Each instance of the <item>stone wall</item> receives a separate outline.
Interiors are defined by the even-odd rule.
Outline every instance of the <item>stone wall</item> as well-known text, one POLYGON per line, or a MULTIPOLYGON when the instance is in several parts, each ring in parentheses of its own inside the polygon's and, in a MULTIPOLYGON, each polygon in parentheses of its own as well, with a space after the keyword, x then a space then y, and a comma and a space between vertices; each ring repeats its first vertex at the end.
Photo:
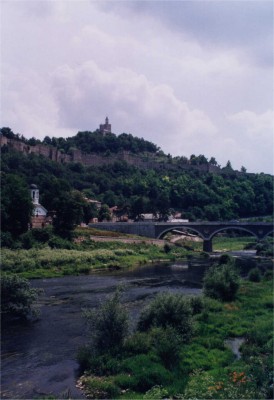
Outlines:
POLYGON ((41 155, 53 161, 60 163, 78 162, 86 166, 100 166, 117 162, 124 161, 133 166, 144 169, 169 170, 178 170, 179 167, 182 170, 192 170, 194 169, 203 172, 210 172, 218 174, 226 173, 240 174, 240 172, 234 171, 223 171, 219 167, 212 165, 196 165, 172 163, 172 159, 170 162, 160 162, 155 155, 152 154, 148 156, 139 156, 126 151, 106 156, 94 153, 90 154, 83 153, 81 150, 76 149, 72 150, 71 154, 65 154, 61 152, 55 147, 42 144, 38 144, 34 146, 26 144, 19 140, 9 139, 2 135, 0 135, 0 147, 6 145, 13 149, 24 153, 25 154, 32 154, 41 155))

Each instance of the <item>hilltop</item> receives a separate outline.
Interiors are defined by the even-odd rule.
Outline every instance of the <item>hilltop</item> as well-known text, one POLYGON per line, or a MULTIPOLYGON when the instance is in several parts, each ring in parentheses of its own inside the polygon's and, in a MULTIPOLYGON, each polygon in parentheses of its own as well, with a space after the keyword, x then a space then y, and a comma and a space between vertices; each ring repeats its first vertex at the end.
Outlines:
POLYGON ((103 132, 99 130, 92 132, 88 131, 78 132, 75 136, 67 138, 51 138, 47 136, 41 141, 35 138, 27 139, 18 134, 14 134, 10 128, 2 128, 0 140, 1 147, 6 146, 26 154, 32 154, 41 155, 57 162, 64 163, 80 163, 86 166, 100 166, 117 162, 124 161, 129 164, 144 169, 180 169, 187 170, 194 169, 206 172, 223 173, 233 172, 230 161, 224 169, 220 167, 213 156, 209 160, 203 155, 191 155, 190 159, 184 156, 178 157, 174 157, 167 155, 156 145, 141 138, 134 137, 133 135, 124 133, 117 135, 110 132, 103 132))

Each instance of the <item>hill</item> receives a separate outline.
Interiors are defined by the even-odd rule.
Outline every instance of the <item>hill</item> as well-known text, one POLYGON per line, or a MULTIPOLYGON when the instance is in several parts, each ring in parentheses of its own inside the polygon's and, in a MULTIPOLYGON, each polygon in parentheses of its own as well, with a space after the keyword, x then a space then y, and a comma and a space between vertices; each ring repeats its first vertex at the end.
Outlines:
POLYGON ((102 134, 100 131, 88 132, 90 131, 78 132, 76 136, 68 138, 51 138, 47 136, 41 141, 34 138, 27 139, 18 134, 14 134, 10 128, 2 128, 1 131, 0 141, 1 147, 8 146, 8 147, 26 154, 35 154, 44 156, 54 161, 63 163, 78 162, 87 166, 99 166, 108 164, 112 164, 118 161, 124 161, 131 165, 145 169, 182 169, 186 170, 193 169, 197 169, 201 171, 219 173, 232 171, 231 167, 221 169, 214 157, 209 160, 203 155, 196 156, 193 154, 188 160, 185 156, 179 157, 172 157, 163 153, 163 151, 156 145, 141 138, 134 137, 130 134, 123 133, 117 136, 111 133, 102 134))
MULTIPOLYGON (((90 205, 85 207, 84 198, 95 200, 110 207, 116 206, 121 212, 125 211, 133 218, 139 218, 142 213, 152 213, 164 219, 173 212, 191 220, 224 220, 271 215, 273 211, 273 177, 265 174, 250 174, 234 171, 230 165, 222 169, 217 166, 214 158, 209 162, 205 156, 192 156, 189 161, 184 157, 174 158, 165 154, 155 145, 142 139, 134 138, 130 135, 123 134, 117 137, 111 134, 103 135, 96 132, 79 132, 75 137, 66 139, 60 138, 44 139, 42 143, 35 139, 24 139, 7 128, 2 128, 2 155, 1 160, 2 182, 2 230, 8 229, 5 224, 15 207, 9 198, 16 195, 19 186, 22 192, 19 197, 18 210, 20 209, 22 193, 28 193, 29 184, 36 184, 40 190, 40 201, 47 210, 55 210, 63 204, 63 209, 70 202, 72 209, 68 215, 72 215, 75 210, 79 210, 79 217, 87 221, 93 216, 98 215, 98 210, 90 205), (87 164, 70 159, 72 153, 87 157, 94 156, 98 163, 87 164), (94 153, 86 153, 81 150, 94 151, 94 153), (214 173, 210 170, 210 166, 215 167, 214 173), (59 153, 63 157, 55 160, 59 153), (120 154, 126 154, 127 158, 122 158, 120 154)), ((105 218, 104 214, 98 217, 105 218)))

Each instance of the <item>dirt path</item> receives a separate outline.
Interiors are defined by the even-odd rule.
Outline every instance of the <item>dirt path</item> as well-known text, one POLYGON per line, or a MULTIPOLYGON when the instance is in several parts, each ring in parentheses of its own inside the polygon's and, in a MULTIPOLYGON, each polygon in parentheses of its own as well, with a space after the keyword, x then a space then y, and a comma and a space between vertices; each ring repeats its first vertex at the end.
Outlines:
POLYGON ((134 238, 116 237, 96 236, 92 236, 91 234, 90 239, 97 242, 113 242, 115 241, 125 243, 141 243, 154 244, 160 246, 164 246, 165 243, 167 243, 167 241, 158 239, 146 239, 148 238, 140 239, 134 238))

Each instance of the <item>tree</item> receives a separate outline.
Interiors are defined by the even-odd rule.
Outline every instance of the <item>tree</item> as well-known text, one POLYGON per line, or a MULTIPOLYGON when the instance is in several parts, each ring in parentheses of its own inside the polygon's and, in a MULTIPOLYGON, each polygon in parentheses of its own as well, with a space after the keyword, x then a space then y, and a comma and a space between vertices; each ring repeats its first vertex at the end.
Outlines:
POLYGON ((225 168, 231 170, 233 170, 230 160, 228 160, 226 165, 225 168))
POLYGON ((85 201, 81 193, 75 190, 70 192, 63 192, 60 196, 56 201, 55 206, 56 215, 53 220, 53 225, 55 233, 63 237, 70 237, 72 231, 78 223, 79 224, 83 219, 83 209, 85 206, 85 201))
POLYGON ((138 323, 138 329, 141 331, 147 331, 154 327, 159 327, 166 328, 170 327, 176 330, 184 342, 188 342, 193 333, 192 315, 192 311, 189 300, 185 297, 179 294, 167 293, 162 293, 157 295, 153 301, 141 312, 138 323))
POLYGON ((215 157, 211 157, 209 161, 209 164, 216 166, 218 165, 217 161, 216 161, 215 157))
POLYGON ((101 208, 100 208, 98 217, 100 222, 105 221, 103 220, 110 221, 111 218, 110 213, 109 207, 105 204, 102 204, 101 208))
POLYGON ((145 202, 143 197, 134 196, 132 199, 131 208, 131 215, 133 219, 139 219, 141 216, 145 211, 145 202))
POLYGON ((20 177, 13 174, 2 174, 2 178, 1 185, 2 189, 1 194, 1 228, 3 232, 10 232, 15 239, 21 234, 28 230, 28 225, 30 221, 33 209, 33 205, 28 187, 25 181, 20 177))
POLYGON ((129 320, 128 315, 121 303, 121 290, 117 289, 115 293, 104 302, 99 309, 93 310, 84 310, 84 316, 86 317, 90 334, 95 352, 100 354, 104 353, 113 352, 117 349, 121 348, 127 335, 129 326, 129 320))
POLYGON ((14 317, 25 318, 37 315, 37 314, 33 306, 34 301, 37 299, 39 292, 37 289, 31 288, 29 281, 16 275, 10 275, 2 274, 1 279, 1 314, 3 318, 10 318, 14 317))
POLYGON ((232 301, 235 299, 237 292, 239 288, 239 276, 235 269, 234 262, 230 261, 226 264, 216 264, 209 268, 205 275, 204 280, 203 290, 205 295, 222 301, 232 301))
POLYGON ((86 203, 83 207, 83 221, 87 224, 89 223, 92 218, 97 218, 98 216, 98 210, 97 206, 93 203, 86 202, 86 203))

